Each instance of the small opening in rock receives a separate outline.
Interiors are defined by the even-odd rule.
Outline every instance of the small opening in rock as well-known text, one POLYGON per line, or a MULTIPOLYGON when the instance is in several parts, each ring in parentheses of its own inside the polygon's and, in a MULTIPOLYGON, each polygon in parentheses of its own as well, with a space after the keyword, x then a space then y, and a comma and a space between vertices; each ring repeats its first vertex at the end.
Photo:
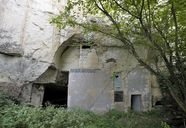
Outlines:
POLYGON ((162 101, 157 101, 155 104, 155 106, 159 106, 162 105, 162 101))
POLYGON ((116 59, 112 58, 110 58, 106 60, 106 64, 107 63, 111 62, 116 63, 116 59))
POLYGON ((82 49, 90 49, 90 46, 88 45, 84 45, 83 44, 82 49))

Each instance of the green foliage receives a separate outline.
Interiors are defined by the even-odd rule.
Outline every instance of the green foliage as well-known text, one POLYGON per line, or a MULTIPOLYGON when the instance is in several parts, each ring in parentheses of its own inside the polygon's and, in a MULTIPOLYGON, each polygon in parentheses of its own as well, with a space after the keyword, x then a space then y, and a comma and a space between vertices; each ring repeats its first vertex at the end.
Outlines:
MULTIPOLYGON (((153 36, 153 40, 170 54, 170 49, 173 53, 176 49, 175 48, 175 20, 172 13, 172 4, 173 2, 176 9, 177 23, 179 30, 179 38, 181 39, 185 38, 186 22, 185 17, 185 1, 181 0, 166 0, 161 2, 156 0, 152 1, 148 0, 136 0, 138 1, 130 0, 121 1, 119 0, 66 0, 68 1, 64 11, 62 9, 60 15, 52 18, 51 23, 55 24, 60 28, 64 28, 68 26, 74 27, 77 26, 83 27, 87 31, 93 31, 100 32, 115 38, 118 38, 123 41, 123 36, 125 39, 125 41, 132 39, 134 43, 138 45, 142 43, 144 45, 150 47, 155 48, 150 40, 149 43, 149 37, 147 37, 148 33, 153 36), (89 21, 90 17, 96 17, 99 22, 95 21, 89 21), (170 45, 171 49, 167 46, 166 42, 170 45)), ((185 42, 180 42, 179 49, 183 51, 182 47, 185 47, 185 42)), ((128 42, 124 42, 125 45, 128 42)))
POLYGON ((161 122, 161 127, 164 128, 172 128, 165 122, 161 122))
POLYGON ((140 128, 160 128, 161 121, 158 116, 154 117, 152 116, 154 115, 148 115, 148 113, 129 113, 119 112, 115 110, 113 110, 109 112, 104 115, 97 115, 91 112, 84 111, 76 109, 72 109, 56 108, 52 106, 46 107, 45 109, 43 108, 36 108, 24 106, 13 105, 8 108, 4 109, 1 113, 2 115, 0 119, 1 119, 0 127, 5 128, 134 128, 137 126, 140 128))
POLYGON ((131 112, 127 113, 115 110, 114 109, 102 115, 99 115, 89 111, 85 111, 80 109, 67 109, 60 107, 61 108, 57 108, 54 106, 49 106, 45 108, 39 107, 33 107, 13 104, 13 103, 9 104, 9 99, 5 98, 1 98, 5 96, 1 96, 0 98, 1 104, 3 100, 3 102, 7 104, 0 107, 0 128, 136 128, 137 125, 138 127, 139 128, 168 128, 166 127, 161 127, 161 123, 162 119, 159 113, 159 112, 152 111, 154 112, 138 113, 131 112))
POLYGON ((186 21, 185 0, 117 0, 67 0, 67 4, 64 10, 61 10, 61 14, 53 18, 51 23, 56 24, 59 28, 74 27, 79 27, 87 32, 92 31, 104 34, 113 38, 120 40, 123 44, 123 48, 127 49, 130 54, 142 65, 152 73, 163 80, 166 86, 167 87, 163 86, 171 96, 177 105, 178 108, 182 110, 186 118, 186 101, 185 103, 186 95, 186 53, 186 21), (137 52, 136 46, 142 46, 147 49, 149 49, 149 58, 144 58, 141 54, 137 52), (153 60, 146 60, 150 58, 153 60), (92 18, 94 20, 89 20, 92 18))
POLYGON ((3 106, 8 106, 14 103, 9 96, 4 94, 4 93, 0 91, 0 108, 5 107, 3 106))

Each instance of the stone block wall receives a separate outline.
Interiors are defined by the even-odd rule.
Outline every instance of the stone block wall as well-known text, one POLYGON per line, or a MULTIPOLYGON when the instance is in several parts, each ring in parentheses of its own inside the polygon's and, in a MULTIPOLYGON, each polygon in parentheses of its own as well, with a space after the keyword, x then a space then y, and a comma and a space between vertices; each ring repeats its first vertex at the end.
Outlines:
POLYGON ((113 104, 112 97, 112 93, 111 91, 113 87, 112 88, 112 83, 110 77, 102 71, 98 69, 71 69, 69 75, 68 94, 68 107, 78 107, 82 109, 91 110, 97 112, 103 112, 107 111, 112 108, 112 102, 113 104))

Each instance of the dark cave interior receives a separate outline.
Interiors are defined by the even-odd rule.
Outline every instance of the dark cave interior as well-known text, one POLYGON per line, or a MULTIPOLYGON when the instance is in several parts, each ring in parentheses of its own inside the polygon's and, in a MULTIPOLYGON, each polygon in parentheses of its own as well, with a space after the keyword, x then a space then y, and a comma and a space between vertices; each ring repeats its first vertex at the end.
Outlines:
POLYGON ((44 96, 43 101, 43 106, 51 105, 55 105, 65 107, 66 109, 67 105, 67 100, 68 88, 67 86, 51 85, 47 85, 49 86, 45 86, 44 96))

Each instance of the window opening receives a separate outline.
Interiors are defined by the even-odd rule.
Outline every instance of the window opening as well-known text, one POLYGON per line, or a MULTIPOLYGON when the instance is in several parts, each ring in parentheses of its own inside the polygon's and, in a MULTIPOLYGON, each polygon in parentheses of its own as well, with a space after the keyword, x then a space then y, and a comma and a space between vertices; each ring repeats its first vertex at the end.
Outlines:
POLYGON ((123 91, 115 91, 114 94, 114 102, 123 102, 123 91))
POLYGON ((121 73, 115 73, 113 82, 114 86, 114 90, 117 91, 121 91, 122 90, 121 77, 121 73))
POLYGON ((162 102, 163 101, 157 101, 155 104, 155 106, 159 106, 163 105, 162 102))
POLYGON ((118 72, 114 74, 113 82, 114 86, 113 84, 114 88, 114 102, 123 102, 123 93, 121 83, 121 73, 118 73, 118 72))
POLYGON ((90 49, 90 45, 84 45, 83 44, 82 49, 90 49))

